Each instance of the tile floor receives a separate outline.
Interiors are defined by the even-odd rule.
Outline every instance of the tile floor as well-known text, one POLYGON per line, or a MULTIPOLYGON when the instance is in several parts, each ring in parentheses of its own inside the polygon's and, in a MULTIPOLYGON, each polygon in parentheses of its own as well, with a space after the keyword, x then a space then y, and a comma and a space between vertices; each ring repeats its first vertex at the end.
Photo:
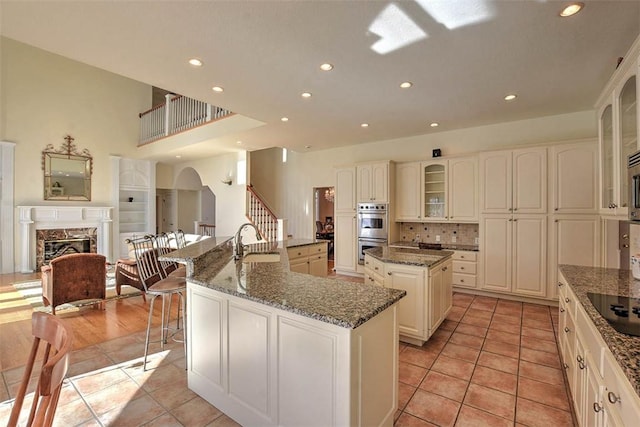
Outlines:
MULTIPOLYGON (((556 345, 557 309, 545 306, 520 303, 506 300, 454 293, 454 305, 448 318, 430 340, 423 347, 400 344, 399 391, 399 408, 396 414, 396 426, 574 426, 556 345)), ((182 344, 171 343, 165 351, 150 356, 152 370, 142 371, 143 332, 79 350, 73 353, 68 378, 65 382, 54 426, 238 426, 234 421, 187 389, 182 344)), ((22 372, 20 368, 2 372, 0 379, 0 426, 5 424, 11 408, 9 398, 15 395, 22 372)))
POLYGON ((555 331, 558 323, 557 308, 458 293, 454 294, 453 307, 447 319, 424 346, 418 347, 400 343, 399 408, 396 414, 396 426, 535 426, 574 426, 557 347, 555 331))

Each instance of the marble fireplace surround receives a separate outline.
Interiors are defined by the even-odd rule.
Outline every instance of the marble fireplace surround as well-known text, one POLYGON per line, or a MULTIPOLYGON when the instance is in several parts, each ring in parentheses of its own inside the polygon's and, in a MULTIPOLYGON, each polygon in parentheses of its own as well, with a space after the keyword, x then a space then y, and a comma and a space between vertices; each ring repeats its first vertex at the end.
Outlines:
POLYGON ((113 207, 67 206, 18 206, 19 229, 19 251, 20 257, 18 270, 23 273, 29 273, 36 270, 36 230, 69 229, 96 228, 96 252, 103 255, 110 261, 112 249, 111 234, 113 207))

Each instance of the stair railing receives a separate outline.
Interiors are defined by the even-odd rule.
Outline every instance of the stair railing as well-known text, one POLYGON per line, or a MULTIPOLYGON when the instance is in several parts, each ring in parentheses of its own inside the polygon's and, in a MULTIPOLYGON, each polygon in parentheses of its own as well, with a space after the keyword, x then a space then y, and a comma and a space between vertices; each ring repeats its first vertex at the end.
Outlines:
POLYGON ((249 220, 256 226, 262 237, 267 241, 274 241, 278 240, 278 218, 255 191, 252 186, 247 186, 246 210, 246 214, 249 220))

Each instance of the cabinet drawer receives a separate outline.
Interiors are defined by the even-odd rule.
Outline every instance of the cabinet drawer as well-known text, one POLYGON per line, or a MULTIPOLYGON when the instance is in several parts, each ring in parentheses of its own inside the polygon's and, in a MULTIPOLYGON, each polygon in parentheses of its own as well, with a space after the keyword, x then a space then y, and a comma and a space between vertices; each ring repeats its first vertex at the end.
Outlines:
POLYGON ((473 262, 477 261, 477 252, 473 251, 454 251, 454 255, 453 253, 452 258, 454 260, 473 261, 473 262))
POLYGON ((308 254, 311 255, 317 254, 326 253, 328 247, 327 243, 320 243, 322 244, 317 244, 306 247, 308 248, 308 254))
POLYGON ((574 319, 571 315, 567 314, 565 317, 565 324, 563 328, 559 331, 559 340, 561 345, 563 349, 563 357, 565 362, 568 363, 573 360, 575 355, 576 337, 576 332, 574 319))
POLYGON ((602 378, 603 374, 602 358, 606 345, 587 314, 582 307, 578 307, 576 315, 576 326, 580 331, 584 346, 586 351, 590 353, 597 371, 602 378))
POLYGON ((384 263, 374 258, 369 256, 365 256, 365 269, 369 269, 370 270, 374 273, 379 275, 383 275, 384 265, 384 263))
POLYGON ((576 312, 576 306, 577 300, 574 294, 568 286, 564 286, 560 288, 559 297, 563 304, 566 310, 569 315, 575 318, 576 312))
POLYGON ((288 248, 287 252, 290 260, 302 257, 307 257, 309 254, 309 246, 300 246, 298 247, 288 248))
POLYGON ((624 373, 611 353, 606 351, 603 358, 604 376, 604 383, 605 387, 604 392, 603 399, 605 406, 605 413, 615 413, 625 426, 637 425, 640 415, 640 397, 636 394, 624 373))
POLYGON ((476 262, 461 261, 455 260, 453 262, 453 272, 456 273, 462 273, 475 275, 477 266, 476 262))
POLYGON ((471 287, 476 287, 476 277, 475 275, 456 273, 455 270, 455 262, 454 264, 454 272, 452 275, 452 283, 454 286, 471 287))

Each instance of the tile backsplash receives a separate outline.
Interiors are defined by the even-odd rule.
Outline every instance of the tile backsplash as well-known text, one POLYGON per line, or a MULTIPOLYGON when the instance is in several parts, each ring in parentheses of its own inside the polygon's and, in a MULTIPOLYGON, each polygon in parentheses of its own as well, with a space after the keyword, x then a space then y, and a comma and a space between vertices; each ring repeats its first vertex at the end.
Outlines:
POLYGON ((463 245, 478 245, 478 236, 479 224, 455 223, 413 223, 407 222, 401 224, 401 231, 400 236, 402 241, 413 242, 437 243, 437 242, 445 244, 455 243, 463 245))

